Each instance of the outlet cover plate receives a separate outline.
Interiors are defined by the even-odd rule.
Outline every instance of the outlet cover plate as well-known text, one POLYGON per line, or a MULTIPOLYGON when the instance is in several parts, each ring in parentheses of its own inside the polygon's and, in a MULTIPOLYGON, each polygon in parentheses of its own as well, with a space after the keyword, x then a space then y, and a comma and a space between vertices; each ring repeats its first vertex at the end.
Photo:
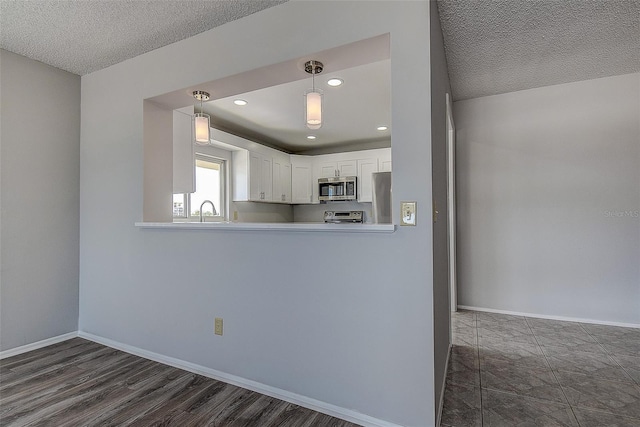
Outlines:
POLYGON ((215 318, 214 325, 214 333, 217 335, 223 335, 223 319, 221 318, 215 318))
POLYGON ((414 201, 410 202, 401 202, 401 226, 415 226, 416 224, 417 202, 414 201))

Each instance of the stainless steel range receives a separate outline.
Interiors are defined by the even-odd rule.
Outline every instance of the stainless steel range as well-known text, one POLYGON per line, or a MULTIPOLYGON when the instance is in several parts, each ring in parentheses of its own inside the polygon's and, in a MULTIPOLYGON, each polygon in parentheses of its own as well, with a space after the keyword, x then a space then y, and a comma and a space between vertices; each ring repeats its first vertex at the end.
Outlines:
POLYGON ((364 211, 325 211, 324 216, 324 223, 363 223, 364 217, 364 211))

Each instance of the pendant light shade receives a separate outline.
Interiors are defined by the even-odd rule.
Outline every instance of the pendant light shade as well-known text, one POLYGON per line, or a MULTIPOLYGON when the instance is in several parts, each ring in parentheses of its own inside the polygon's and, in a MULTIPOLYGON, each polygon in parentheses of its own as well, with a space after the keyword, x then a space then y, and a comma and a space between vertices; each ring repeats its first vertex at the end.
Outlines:
POLYGON ((200 101, 201 105, 201 112, 195 114, 194 127, 195 142, 201 145, 205 145, 209 144, 210 140, 210 116, 203 113, 202 105, 203 101, 206 101, 210 99, 209 93, 202 91, 193 91, 193 97, 200 101))
POLYGON ((317 90, 312 90, 307 92, 305 96, 306 100, 306 124, 307 128, 312 129, 319 129, 322 124, 322 101, 323 95, 317 90))
POLYGON ((202 144, 208 144, 210 140, 210 118, 208 115, 200 113, 195 114, 195 142, 202 144))
POLYGON ((314 75, 322 72, 323 68, 323 64, 319 61, 311 60, 305 63, 305 71, 312 75, 312 88, 305 93, 305 119, 306 127, 313 130, 319 129, 322 125, 322 112, 323 96, 321 91, 315 88, 315 82, 314 75))

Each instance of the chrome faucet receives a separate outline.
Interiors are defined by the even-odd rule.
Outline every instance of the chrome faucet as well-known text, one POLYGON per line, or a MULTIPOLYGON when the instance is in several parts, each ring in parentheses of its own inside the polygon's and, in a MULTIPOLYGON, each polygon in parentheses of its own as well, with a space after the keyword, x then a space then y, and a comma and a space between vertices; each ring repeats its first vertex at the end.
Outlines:
POLYGON ((203 207, 206 203, 210 203, 212 207, 214 217, 218 215, 216 208, 212 201, 208 200, 206 200, 201 204, 200 209, 200 222, 204 222, 203 213, 203 207))

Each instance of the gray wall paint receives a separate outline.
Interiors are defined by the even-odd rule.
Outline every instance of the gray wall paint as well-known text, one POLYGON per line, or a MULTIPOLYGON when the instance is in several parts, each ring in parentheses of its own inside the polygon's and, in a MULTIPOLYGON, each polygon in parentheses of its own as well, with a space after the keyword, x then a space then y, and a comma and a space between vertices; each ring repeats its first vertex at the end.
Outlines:
POLYGON ((447 207, 447 137, 446 114, 446 93, 451 93, 439 16, 436 1, 431 1, 430 6, 431 104, 431 134, 433 197, 438 211, 437 222, 433 223, 433 284, 434 314, 434 371, 435 405, 439 408, 444 379, 446 375, 446 368, 450 339, 450 310, 449 295, 447 222, 448 218, 447 207))
POLYGON ((459 251, 459 304, 478 307, 546 315, 640 324, 640 180, 640 74, 631 74, 456 102, 459 251))
POLYGON ((424 71, 429 68, 429 4, 425 2, 354 2, 341 2, 338 14, 334 2, 289 2, 94 73, 82 77, 80 330, 208 367, 406 426, 431 426, 435 417, 433 386, 432 238, 431 209, 430 89, 424 71), (133 223, 142 219, 143 99, 385 33, 391 33, 394 200, 417 200, 419 226, 399 228, 394 234, 380 234, 193 231, 137 229, 133 223), (213 335, 213 317, 224 317, 225 336, 213 335))
POLYGON ((80 97, 80 77, 0 49, 1 121, 1 247, 1 313, 0 350, 7 350, 77 330, 78 304, 79 186, 80 97))

